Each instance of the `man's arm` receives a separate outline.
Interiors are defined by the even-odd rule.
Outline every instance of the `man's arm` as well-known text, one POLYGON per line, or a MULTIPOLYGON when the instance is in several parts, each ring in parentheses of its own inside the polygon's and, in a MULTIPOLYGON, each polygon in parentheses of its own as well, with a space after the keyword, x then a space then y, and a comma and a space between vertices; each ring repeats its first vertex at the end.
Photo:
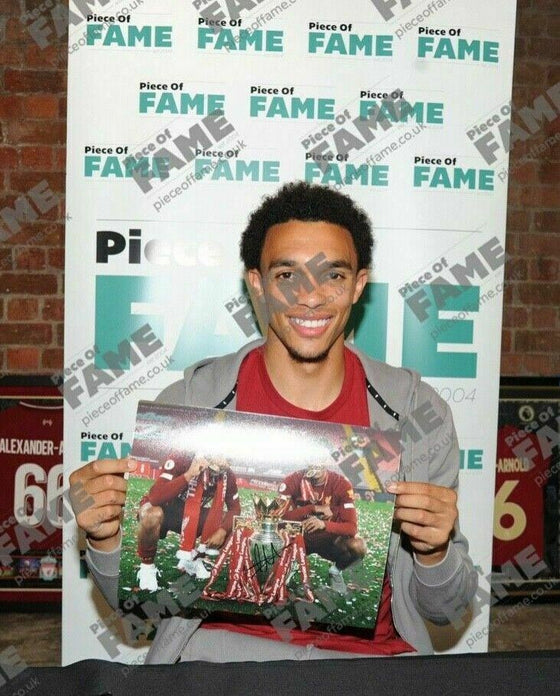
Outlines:
POLYGON ((421 615, 435 623, 441 624, 456 621, 468 606, 476 590, 478 578, 468 553, 468 542, 460 532, 456 505, 459 468, 459 449, 451 412, 447 404, 425 383, 420 383, 416 397, 416 403, 430 402, 439 424, 423 435, 420 441, 411 443, 403 464, 406 481, 399 482, 392 487, 396 497, 395 518, 401 522, 401 532, 407 535, 414 553, 414 570, 410 586, 410 593, 421 615), (427 461, 427 478, 424 470, 415 470, 414 461, 427 461))
POLYGON ((134 471, 137 465, 136 461, 127 459, 117 460, 97 460, 85 465, 71 474, 69 478, 70 486, 70 499, 75 513, 78 526, 86 532, 87 538, 86 560, 96 583, 109 604, 114 608, 118 607, 118 577, 120 557, 120 526, 122 511, 126 496, 127 482, 124 478, 124 473, 134 471), (84 494, 91 503, 87 506, 83 505, 84 494))

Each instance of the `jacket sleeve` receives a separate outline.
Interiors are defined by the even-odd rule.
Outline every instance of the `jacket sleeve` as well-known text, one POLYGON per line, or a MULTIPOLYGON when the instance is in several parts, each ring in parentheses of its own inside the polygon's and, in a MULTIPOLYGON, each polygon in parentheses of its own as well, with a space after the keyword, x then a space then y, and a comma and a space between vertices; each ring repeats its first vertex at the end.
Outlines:
MULTIPOLYGON (((429 483, 457 490, 459 473, 459 448, 450 408, 427 384, 420 382, 415 396, 411 413, 408 418, 420 436, 410 443, 410 450, 403 460, 405 480, 425 480, 429 483)), ((423 565, 414 555, 413 572, 410 584, 410 594, 421 616, 437 624, 459 624, 462 615, 468 607, 477 589, 478 577, 468 553, 468 542, 461 532, 457 521, 445 558, 438 564, 430 566, 423 565)), ((408 448, 405 440, 403 447, 408 448)))
POLYGON ((96 550, 87 541, 86 560, 87 564, 95 583, 102 594, 110 606, 115 610, 118 606, 118 584, 121 547, 120 543, 117 549, 110 552, 104 552, 96 550))

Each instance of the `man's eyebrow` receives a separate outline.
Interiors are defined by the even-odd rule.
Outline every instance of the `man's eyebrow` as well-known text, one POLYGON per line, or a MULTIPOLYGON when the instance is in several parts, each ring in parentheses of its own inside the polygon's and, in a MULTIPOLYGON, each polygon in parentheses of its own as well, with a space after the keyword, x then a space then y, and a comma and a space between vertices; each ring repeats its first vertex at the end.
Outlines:
POLYGON ((279 267, 286 267, 293 268, 299 265, 296 261, 288 259, 280 259, 275 261, 273 261, 268 267, 268 271, 279 267))
POLYGON ((353 270, 352 265, 350 262, 344 259, 334 260, 330 262, 324 263, 321 264, 321 267, 328 268, 340 268, 352 271, 353 270))
MULTIPOLYGON (((339 259, 328 262, 321 262, 320 265, 321 269, 334 269, 339 268, 351 271, 353 270, 352 265, 350 262, 344 259, 339 259)), ((300 265, 295 260, 287 259, 279 259, 274 261, 268 266, 268 270, 272 270, 279 267, 283 267, 294 268, 300 265)), ((312 259, 303 265, 307 266, 314 260, 312 259)))

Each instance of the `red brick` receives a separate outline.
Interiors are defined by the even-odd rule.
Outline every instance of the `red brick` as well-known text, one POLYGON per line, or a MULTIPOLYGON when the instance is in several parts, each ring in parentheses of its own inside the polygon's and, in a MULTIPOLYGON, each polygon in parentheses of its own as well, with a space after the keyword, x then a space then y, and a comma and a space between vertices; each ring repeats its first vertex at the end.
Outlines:
POLYGON ((557 259, 551 258, 538 257, 537 259, 532 259, 530 266, 530 276, 532 280, 544 280, 557 281, 560 279, 559 272, 559 264, 557 259))
POLYGON ((65 256, 63 248, 49 248, 48 251, 48 266, 52 268, 59 269, 63 269, 64 267, 65 256))
POLYGON ((57 290, 57 275, 47 274, 2 273, 0 276, 0 293, 24 294, 35 295, 49 295, 56 294, 57 290))
POLYGON ((42 318, 46 320, 59 321, 63 321, 64 317, 64 303, 63 299, 59 298, 53 298, 44 301, 42 313, 42 318))
POLYGON ((508 232, 511 230, 525 232, 530 228, 531 214, 529 211, 525 210, 513 209, 509 206, 507 214, 507 219, 506 228, 508 232))
POLYGON ((21 323, 12 324, 4 323, 0 328, 0 340, 3 344, 12 345, 46 345, 50 344, 52 337, 52 328, 50 324, 39 324, 21 323))
POLYGON ((545 210, 543 211, 535 211, 534 216, 534 223, 537 230, 545 232, 558 232, 560 229, 560 210, 545 210))
POLYGON ((515 336, 515 347, 516 351, 529 353, 533 352, 560 352, 560 332, 531 330, 530 331, 518 330, 515 336))
POLYGON ((7 319, 14 321, 21 321, 35 319, 38 317, 38 298, 14 298, 8 300, 7 309, 7 319))
POLYGON ((7 66, 14 67, 21 67, 23 60, 23 53, 20 47, 12 45, 2 44, 4 45, 0 45, 0 65, 7 67, 7 66))
POLYGON ((9 124, 9 142, 17 144, 64 144, 66 139, 66 122, 62 121, 50 121, 47 128, 44 122, 40 121, 25 120, 20 122, 13 122, 9 124))
POLYGON ((61 96, 63 97, 59 97, 59 117, 63 119, 67 119, 67 97, 65 96, 61 96))
POLYGON ((21 165, 23 169, 28 169, 41 172, 42 171, 50 171, 53 167, 53 148, 48 146, 28 146, 20 148, 20 155, 21 165))
POLYGON ((56 45, 47 46, 42 49, 38 44, 34 43, 26 48, 24 58, 25 66, 29 68, 61 69, 65 70, 67 66, 67 51, 62 46, 56 45))
POLYGON ((66 73, 62 70, 28 70, 24 69, 20 70, 7 68, 4 73, 4 85, 7 91, 16 93, 31 92, 41 93, 46 92, 52 94, 64 92, 66 88, 66 73))
POLYGON ((517 293, 521 302, 526 305, 549 306, 556 306, 560 305, 560 284, 538 283, 522 283, 517 289, 517 293))
POLYGON ((524 162, 514 170, 510 170, 510 178, 514 178, 517 183, 522 184, 535 184, 538 180, 538 173, 537 164, 533 162, 524 162))
POLYGON ((531 310, 531 322, 533 327, 542 329, 545 328, 560 328, 558 325, 558 309, 551 307, 533 307, 531 310))
POLYGON ((506 262, 505 273, 505 278, 509 281, 513 281, 526 280, 528 277, 528 264, 526 259, 518 258, 511 258, 506 262))
POLYGON ((521 205, 520 187, 514 184, 515 183, 510 180, 508 190, 508 205, 512 207, 517 207, 521 205))
POLYGON ((518 37, 515 40, 515 55, 517 60, 518 60, 527 56, 527 42, 529 41, 524 38, 518 37))
POLYGON ((63 369, 63 348, 50 348, 44 350, 42 354, 41 364, 43 368, 48 368, 59 371, 63 369))
POLYGON ((21 347, 16 349, 12 348, 7 348, 7 369, 16 371, 21 370, 30 370, 35 371, 39 368, 40 360, 40 351, 38 348, 30 347, 21 347))
POLYGON ((13 2, 13 0, 0 0, 0 13, 7 17, 9 16, 17 18, 20 14, 19 2, 17 3, 13 2))
POLYGON ((64 345, 64 323, 60 323, 55 325, 56 333, 56 345, 63 347, 64 345))
POLYGON ((61 193, 64 191, 65 183, 65 177, 63 173, 56 172, 40 173, 32 172, 13 172, 10 177, 10 181, 12 190, 24 192, 28 191, 44 180, 47 181, 49 188, 52 192, 61 193))
POLYGON ((18 15, 7 19, 5 35, 7 43, 12 44, 19 44, 24 43, 28 40, 29 36, 24 26, 20 21, 19 13, 18 15))
POLYGON ((45 268, 46 264, 46 256, 45 249, 38 247, 24 247, 16 251, 16 263, 15 265, 17 269, 34 271, 32 270, 41 270, 45 268))
POLYGON ((560 193, 558 185, 557 184, 553 186, 540 186, 540 206, 547 208, 553 207, 558 204, 560 193))
POLYGON ((509 353, 511 350, 512 342, 511 331, 507 329, 503 329, 502 334, 501 349, 503 353, 509 353))
POLYGON ((64 227, 63 223, 38 221, 33 223, 27 223, 22 226, 22 230, 10 238, 11 243, 16 244, 32 244, 36 246, 61 246, 64 242, 64 227))
POLYGON ((508 328, 524 328, 528 326, 529 316, 528 310, 524 307, 516 306, 505 306, 503 316, 503 325, 508 328))
POLYGON ((528 40, 527 48, 528 54, 533 57, 538 56, 539 58, 546 59, 556 62, 560 61, 560 43, 555 38, 532 38, 528 40))
POLYGON ((500 373, 503 375, 518 375, 523 374, 523 360, 521 355, 515 354, 502 354, 501 359, 500 373))
POLYGON ((519 198, 521 205, 525 206, 529 206, 536 207, 541 205, 541 199, 540 188, 535 186, 530 187, 528 186, 519 186, 518 189, 520 193, 519 198))
POLYGON ((23 106, 24 112, 29 118, 45 119, 58 118, 58 97, 48 94, 35 94, 30 96, 25 97, 23 106))
POLYGON ((54 158, 54 163, 53 167, 54 171, 61 171, 66 172, 66 148, 56 147, 58 148, 53 148, 54 158))
POLYGON ((531 85, 536 83, 540 84, 545 82, 545 79, 547 66, 545 65, 533 62, 519 62, 515 70, 515 76, 516 84, 527 84, 531 85))
POLYGON ((558 235, 542 233, 534 233, 532 234, 526 234, 522 241, 522 246, 523 250, 526 255, 534 255, 548 257, 553 257, 558 254, 559 242, 558 235))
POLYGON ((518 23, 516 35, 521 37, 542 36, 545 32, 545 23, 542 17, 538 16, 530 16, 528 17, 524 17, 523 20, 518 23))
POLYGON ((13 169, 17 168, 18 156, 17 149, 13 147, 0 146, 0 168, 5 169, 13 169))
POLYGON ((509 256, 517 254, 518 246, 519 234, 511 231, 508 231, 505 239, 506 243, 506 252, 509 256))
POLYGON ((0 248, 0 271, 12 270, 13 266, 13 257, 11 248, 0 248))
POLYGON ((532 355, 528 354, 523 357, 523 365, 524 373, 535 376, 557 376, 560 372, 560 354, 548 354, 532 355))
POLYGON ((546 121, 543 125, 543 131, 545 136, 552 137, 557 135, 560 131, 560 117, 557 117, 556 119, 550 122, 546 121))
MULTIPOLYGON (((548 160, 542 160, 538 169, 538 178, 541 183, 558 184, 560 181, 560 162, 556 162, 548 160)), ((560 195, 560 189, 557 190, 557 195, 560 195)))

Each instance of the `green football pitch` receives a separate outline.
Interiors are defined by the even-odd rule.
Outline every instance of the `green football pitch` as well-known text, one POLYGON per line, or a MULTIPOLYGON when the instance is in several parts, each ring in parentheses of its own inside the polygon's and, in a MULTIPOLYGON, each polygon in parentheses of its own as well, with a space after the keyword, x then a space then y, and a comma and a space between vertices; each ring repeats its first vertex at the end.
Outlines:
MULTIPOLYGON (((369 628, 373 626, 381 592, 386 560, 386 551, 392 520, 392 505, 356 499, 359 533, 366 542, 368 551, 365 558, 359 565, 344 572, 348 593, 342 596, 330 589, 328 569, 332 563, 314 554, 308 556, 312 588, 316 596, 315 603, 324 618, 321 623, 348 627, 369 628)), ((130 598, 140 604, 147 600, 154 600, 154 593, 139 590, 136 577, 139 566, 139 560, 136 551, 137 520, 136 516, 140 500, 153 484, 152 480, 130 477, 123 523, 123 543, 121 557, 119 596, 121 603, 130 598)), ((288 584, 289 596, 288 604, 282 607, 258 606, 252 603, 229 600, 215 601, 198 600, 190 607, 189 612, 232 612, 238 614, 259 615, 265 611, 268 619, 289 608, 296 623, 301 616, 296 605, 301 601, 301 578, 298 570, 292 576, 288 584)), ((161 572, 160 587, 168 589, 173 596, 172 586, 182 575, 176 568, 177 561, 175 556, 179 543, 179 534, 170 531, 165 538, 159 541, 155 563, 161 572)), ((239 488, 242 515, 254 517, 253 490, 239 488)), ((227 570, 223 569, 212 589, 223 590, 227 581, 227 570)), ((193 579, 192 584, 202 590, 206 581, 193 579)))

